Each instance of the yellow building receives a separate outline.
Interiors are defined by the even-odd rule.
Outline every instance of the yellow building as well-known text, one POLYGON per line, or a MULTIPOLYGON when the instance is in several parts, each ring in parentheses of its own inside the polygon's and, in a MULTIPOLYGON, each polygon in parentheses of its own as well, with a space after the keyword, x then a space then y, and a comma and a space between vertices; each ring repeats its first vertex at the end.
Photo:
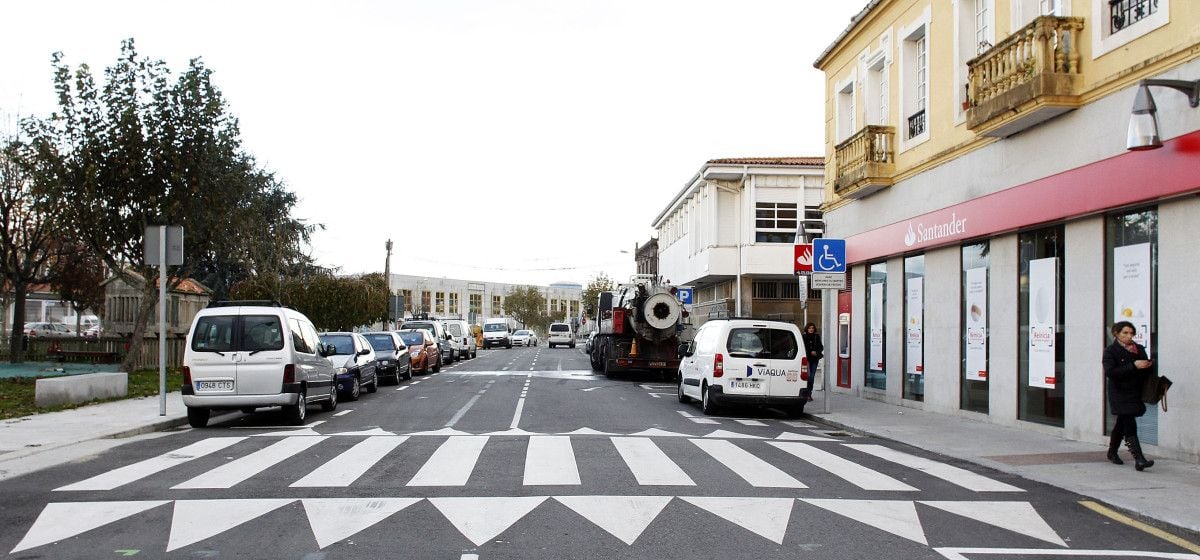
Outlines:
MULTIPOLYGON (((1200 306, 1194 275, 1200 264, 1195 242, 1200 230, 1200 134, 1200 3, 1182 0, 872 0, 814 63, 826 76, 826 224, 829 237, 846 238, 851 290, 842 292, 828 324, 843 323, 835 390, 929 410, 1100 442, 1111 428, 1100 361, 1113 321, 1131 319, 1163 374, 1200 383, 1191 364, 1200 363, 1200 346, 1193 343, 1200 306)), ((1169 414, 1152 409, 1138 421, 1141 440, 1154 453, 1200 461, 1200 392, 1175 396, 1169 414)))

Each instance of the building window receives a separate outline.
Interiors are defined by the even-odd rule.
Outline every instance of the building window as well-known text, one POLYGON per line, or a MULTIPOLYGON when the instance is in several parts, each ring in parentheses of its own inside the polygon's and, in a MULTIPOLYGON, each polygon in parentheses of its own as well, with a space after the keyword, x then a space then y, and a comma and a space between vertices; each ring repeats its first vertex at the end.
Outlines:
POLYGON ((956 62, 955 79, 958 86, 955 91, 955 107, 960 118, 969 107, 971 93, 968 88, 968 62, 992 48, 995 42, 994 5, 995 0, 959 0, 957 17, 956 38, 958 43, 955 52, 956 62))
POLYGON ((493 316, 499 317, 503 316, 502 300, 502 296, 492 296, 492 312, 493 316))
POLYGON ((757 281, 753 283, 754 297, 756 299, 778 299, 779 295, 777 283, 772 281, 757 281))
POLYGON ((1168 24, 1170 20, 1170 0, 1092 0, 1092 13, 1096 15, 1097 25, 1092 26, 1093 40, 1093 58, 1099 57, 1168 24))
POLYGON ((888 66, 886 56, 881 54, 868 67, 866 90, 866 100, 864 104, 867 124, 886 125, 889 120, 889 93, 888 66))
POLYGON ((456 315, 460 313, 459 308, 459 294, 452 292, 448 294, 448 314, 456 315))
POLYGON ((798 222, 797 217, 798 207, 797 203, 785 203, 757 202, 756 207, 756 242, 773 243, 794 243, 798 222))
POLYGON ((432 292, 428 291, 422 291, 421 306, 420 312, 429 313, 432 309, 432 292))
POLYGON ((412 290, 406 289, 402 291, 404 309, 410 311, 411 311, 415 303, 412 294, 412 290))
POLYGON ((1063 289, 1064 227, 1060 225, 1019 234, 1019 246, 1018 313, 1019 331, 1018 350, 1019 356, 1018 419, 1061 427, 1064 423, 1065 386, 1064 319, 1063 289))
POLYGON ((856 109, 854 83, 856 81, 852 75, 838 90, 836 99, 837 115, 837 129, 838 133, 837 137, 839 142, 848 138, 857 131, 856 122, 856 109))
POLYGON ((886 390, 886 324, 885 320, 886 298, 886 283, 887 277, 886 262, 871 264, 868 269, 868 289, 866 294, 867 354, 867 364, 864 382, 865 386, 880 390, 886 390))
POLYGON ((789 282, 785 281, 780 284, 780 290, 779 299, 798 300, 800 295, 799 282, 789 282))
POLYGON ((1158 0, 1109 0, 1110 12, 1110 34, 1115 34, 1136 23, 1145 19, 1158 11, 1158 0))
POLYGON ((435 304, 434 312, 440 314, 445 313, 445 292, 440 292, 440 291, 436 293, 435 304))
MULTIPOLYGON (((1108 216, 1106 231, 1106 323, 1110 324, 1124 320, 1133 323, 1136 331, 1135 342, 1144 345, 1152 358, 1159 360, 1158 330, 1157 325, 1158 279, 1158 217, 1156 208, 1143 208, 1108 216)), ((1148 405, 1146 414, 1137 421, 1139 439, 1153 445, 1158 445, 1158 407, 1148 405)), ((1115 416, 1106 414, 1106 433, 1110 432, 1115 421, 1115 416)), ((1105 338, 1106 343, 1111 341, 1110 337, 1105 338)))
POLYGON ((905 297, 904 301, 905 313, 904 331, 905 341, 904 351, 905 357, 905 372, 902 398, 917 401, 923 401, 924 392, 923 341, 924 330, 923 326, 924 316, 924 255, 915 255, 904 259, 905 297))
POLYGON ((473 293, 469 295, 469 313, 473 316, 477 316, 482 314, 482 294, 473 293))
POLYGON ((974 8, 975 13, 974 18, 975 23, 974 28, 974 36, 976 47, 976 54, 982 54, 991 48, 990 33, 990 16, 987 4, 987 0, 976 0, 974 8))
POLYGON ((900 50, 902 87, 901 92, 901 126, 902 148, 906 149, 927 139, 929 130, 928 122, 929 84, 928 48, 930 12, 928 6, 919 20, 903 30, 900 50))
POLYGON ((926 132, 926 108, 928 83, 927 64, 926 37, 922 36, 914 42, 915 48, 915 89, 916 93, 915 104, 915 112, 908 117, 908 138, 912 139, 926 132))
POLYGON ((988 309, 989 293, 989 243, 985 241, 977 244, 965 245, 961 249, 962 271, 962 316, 959 329, 962 333, 961 352, 961 376, 960 409, 988 414, 989 410, 989 353, 988 309))

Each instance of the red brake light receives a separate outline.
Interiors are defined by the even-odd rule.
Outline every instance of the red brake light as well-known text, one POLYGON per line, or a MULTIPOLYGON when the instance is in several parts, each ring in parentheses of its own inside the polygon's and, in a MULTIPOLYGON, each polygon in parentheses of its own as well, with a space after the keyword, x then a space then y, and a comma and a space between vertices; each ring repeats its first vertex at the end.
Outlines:
POLYGON ((623 334, 625 314, 625 309, 621 308, 613 309, 613 334, 623 334))
POLYGON ((295 383, 295 364, 286 364, 284 369, 283 380, 284 383, 295 383))
POLYGON ((713 375, 714 378, 723 376, 723 354, 717 353, 714 358, 713 375))
POLYGON ((186 366, 182 366, 183 384, 186 385, 192 385, 192 380, 190 372, 190 367, 186 366))

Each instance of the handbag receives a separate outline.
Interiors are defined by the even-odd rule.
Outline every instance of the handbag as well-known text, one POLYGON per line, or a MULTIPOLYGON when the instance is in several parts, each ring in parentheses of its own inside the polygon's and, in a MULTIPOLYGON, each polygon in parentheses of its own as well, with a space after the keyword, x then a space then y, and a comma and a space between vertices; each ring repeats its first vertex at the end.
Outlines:
POLYGON ((1156 372, 1149 375, 1143 383, 1142 392, 1142 401, 1147 404, 1159 404, 1164 412, 1168 411, 1167 398, 1167 392, 1173 383, 1168 377, 1158 375, 1156 372))

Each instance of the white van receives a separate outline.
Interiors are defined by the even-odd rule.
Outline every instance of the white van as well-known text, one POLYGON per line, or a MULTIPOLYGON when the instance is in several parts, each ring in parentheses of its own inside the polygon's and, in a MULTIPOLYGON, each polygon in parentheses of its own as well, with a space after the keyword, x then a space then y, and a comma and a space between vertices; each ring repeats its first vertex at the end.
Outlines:
POLYGON ((317 332, 306 316, 299 312, 276 304, 239 305, 240 302, 216 302, 197 314, 187 336, 183 362, 182 396, 191 426, 198 428, 206 426, 212 409, 239 409, 250 413, 257 407, 282 406, 289 422, 295 425, 304 424, 307 404, 320 402, 323 410, 330 411, 336 408, 335 366, 325 357, 332 353, 330 348, 321 344, 317 332))
POLYGON ((507 318, 488 318, 484 323, 483 328, 484 348, 490 348, 494 346, 503 346, 506 348, 512 348, 512 336, 516 329, 515 321, 507 318))
POLYGON ((796 325, 786 322, 750 319, 716 319, 703 324, 692 341, 680 345, 678 400, 685 403, 692 399, 698 399, 705 414, 714 414, 721 404, 742 404, 778 407, 797 417, 802 413, 807 400, 800 392, 807 385, 802 375, 807 369, 800 330, 796 325))
POLYGON ((468 322, 460 319, 451 319, 442 321, 446 331, 451 337, 451 341, 455 350, 458 354, 458 359, 467 359, 476 357, 477 353, 477 347, 474 335, 468 322))

